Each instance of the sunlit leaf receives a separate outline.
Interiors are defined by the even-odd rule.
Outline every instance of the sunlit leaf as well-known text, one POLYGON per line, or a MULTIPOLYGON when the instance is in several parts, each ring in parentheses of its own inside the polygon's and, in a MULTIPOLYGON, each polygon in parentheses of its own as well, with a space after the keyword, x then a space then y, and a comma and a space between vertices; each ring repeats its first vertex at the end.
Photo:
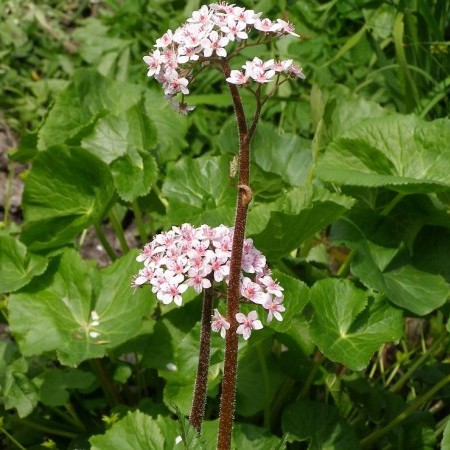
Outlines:
POLYGON ((45 271, 48 263, 47 258, 27 252, 26 246, 16 239, 11 236, 0 236, 0 273, 2 274, 0 278, 0 292, 12 292, 26 285, 32 278, 41 274, 45 271))
POLYGON ((322 188, 310 187, 299 187, 290 190, 280 196, 277 201, 270 203, 259 203, 249 211, 248 228, 248 233, 254 241, 256 247, 260 250, 270 259, 277 259, 298 248, 302 242, 312 237, 340 216, 353 205, 353 199, 348 197, 332 193, 322 188))
POLYGON ((112 199, 114 191, 112 178, 106 165, 98 159, 82 148, 69 148, 62 146, 40 153, 34 161, 32 169, 27 178, 23 199, 25 222, 21 239, 33 250, 38 250, 61 246, 71 241, 83 230, 101 218, 112 199))
POLYGON ((344 134, 331 143, 318 163, 316 174, 324 181, 353 186, 386 186, 401 192, 431 192, 450 188, 450 154, 447 149, 450 138, 450 123, 448 119, 440 119, 433 122, 425 122, 413 116, 391 115, 368 120, 344 134))
POLYGON ((314 315, 310 322, 310 330, 312 339, 324 354, 330 359, 341 363, 354 370, 361 370, 365 368, 374 352, 384 343, 398 340, 403 332, 402 311, 391 306, 384 298, 379 296, 372 298, 367 292, 357 288, 349 280, 335 279, 327 279, 316 282, 311 289, 311 304, 314 310, 314 315))
POLYGON ((93 450, 159 450, 173 450, 175 446, 175 439, 178 435, 177 427, 177 423, 172 419, 160 416, 154 418, 143 413, 138 410, 134 412, 130 412, 122 419, 116 423, 103 435, 94 436, 90 438, 91 448, 93 450))
POLYGON ((168 214, 173 224, 178 224, 187 222, 197 226, 204 224, 215 226, 222 224, 231 225, 234 217, 236 194, 236 188, 231 185, 229 178, 229 165, 230 159, 224 156, 218 157, 205 156, 197 159, 183 158, 169 168, 163 187, 163 195, 169 200, 168 214))
POLYGON ((96 275, 95 268, 81 259, 75 251, 69 250, 53 262, 49 270, 18 293, 11 295, 9 302, 9 319, 12 330, 24 355, 38 355, 48 351, 56 351, 61 362, 73 366, 86 359, 104 356, 109 348, 113 348, 139 333, 144 316, 150 313, 151 309, 147 291, 139 290, 134 294, 129 286, 131 274, 135 273, 139 264, 134 261, 136 255, 133 251, 96 275))
POLYGON ((140 101, 142 89, 136 85, 118 82, 102 76, 95 69, 80 69, 75 72, 69 85, 58 94, 55 103, 38 134, 38 149, 43 150, 51 146, 65 143, 74 138, 87 127, 93 124, 98 117, 107 113, 118 114, 128 109, 140 101))

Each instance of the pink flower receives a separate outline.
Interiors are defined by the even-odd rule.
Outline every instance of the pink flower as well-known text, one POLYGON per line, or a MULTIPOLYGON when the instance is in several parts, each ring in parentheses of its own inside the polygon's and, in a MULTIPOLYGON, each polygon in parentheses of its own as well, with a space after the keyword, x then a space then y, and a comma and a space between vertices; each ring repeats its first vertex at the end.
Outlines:
POLYGON ((233 19, 229 18, 226 25, 220 27, 221 30, 226 36, 230 41, 235 41, 236 38, 242 40, 248 39, 248 34, 245 32, 246 26, 245 22, 238 22, 236 23, 233 19))
POLYGON ((270 19, 266 18, 261 20, 260 19, 256 20, 254 25, 255 29, 259 30, 263 32, 270 32, 274 31, 274 26, 273 22, 270 19))
POLYGON ((145 267, 139 271, 138 275, 133 281, 133 283, 135 287, 139 287, 144 284, 146 283, 150 283, 151 279, 152 279, 154 274, 154 270, 149 267, 145 267))
POLYGON ((156 50, 151 53, 150 54, 143 57, 144 62, 148 65, 148 69, 147 76, 149 77, 159 73, 161 66, 163 62, 163 58, 159 50, 156 50))
POLYGON ((211 317, 215 320, 213 320, 211 326, 212 330, 216 332, 220 332, 222 338, 225 338, 226 332, 230 327, 230 323, 219 313, 217 309, 214 309, 214 315, 211 317))
POLYGON ((235 317, 236 317, 237 322, 241 324, 238 327, 236 331, 237 334, 242 334, 244 339, 246 340, 250 337, 252 329, 258 330, 264 328, 260 320, 258 320, 258 316, 256 311, 252 311, 246 316, 242 313, 237 313, 235 317))
MULTIPOLYGON (((181 306, 182 302, 182 294, 188 289, 188 285, 184 284, 180 284, 184 279, 183 275, 179 274, 171 277, 166 276, 166 282, 161 284, 160 289, 157 294, 157 298, 165 304, 169 304, 173 301, 176 305, 181 306)), ((169 271, 166 271, 166 275, 169 271)))
MULTIPOLYGON (((213 287, 213 282, 229 284, 230 260, 234 229, 221 225, 214 228, 204 225, 196 228, 189 224, 183 224, 179 227, 173 226, 171 230, 156 235, 150 244, 146 244, 136 259, 145 266, 133 277, 131 286, 135 289, 150 284, 151 290, 162 303, 181 305, 184 292, 191 287, 198 293, 213 287)), ((243 248, 240 286, 241 296, 248 301, 261 305, 268 311, 267 321, 275 319, 282 320, 281 314, 286 308, 281 304, 283 300, 283 289, 271 276, 264 255, 255 248, 251 239, 245 239, 243 248)), ((249 337, 252 329, 258 329, 262 327, 255 310, 247 316, 241 314, 235 317, 240 324, 238 334, 243 334, 245 339, 249 337)), ((231 325, 215 310, 212 330, 220 332, 223 337, 231 325)))
POLYGON ((274 316, 278 321, 282 321, 283 319, 280 313, 285 311, 285 307, 280 303, 284 300, 281 298, 271 298, 270 295, 267 300, 263 305, 264 308, 268 310, 268 313, 267 322, 271 322, 274 316))
POLYGON ((216 56, 226 57, 227 53, 224 47, 229 43, 229 39, 226 37, 220 37, 216 30, 210 32, 208 37, 202 39, 201 44, 203 51, 205 57, 211 57, 214 51, 218 55, 216 56))
POLYGON ((211 288, 211 281, 207 277, 208 275, 205 270, 198 271, 195 269, 191 269, 188 273, 189 278, 187 282, 187 286, 192 286, 197 293, 201 293, 203 289, 211 288))
POLYGON ((255 303, 259 304, 263 304, 266 300, 266 295, 261 291, 261 286, 256 283, 252 282, 250 278, 244 277, 241 282, 241 295, 245 298, 255 303))
POLYGON ((270 277, 270 276, 266 275, 266 276, 259 278, 258 281, 261 285, 265 286, 268 293, 272 294, 281 299, 283 296, 282 291, 285 290, 270 277))
POLYGON ((226 80, 226 81, 233 84, 240 85, 247 83, 249 76, 246 71, 245 75, 242 71, 237 70, 232 70, 230 71, 230 75, 226 80))

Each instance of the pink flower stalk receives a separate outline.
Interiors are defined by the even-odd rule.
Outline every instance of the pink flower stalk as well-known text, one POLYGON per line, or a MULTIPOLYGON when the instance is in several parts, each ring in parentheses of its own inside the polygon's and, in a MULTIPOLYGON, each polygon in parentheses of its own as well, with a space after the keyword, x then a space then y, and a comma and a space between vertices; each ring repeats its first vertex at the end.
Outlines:
MULTIPOLYGON (((184 224, 179 227, 174 226, 171 230, 156 235, 152 241, 145 246, 135 260, 143 263, 144 267, 132 278, 132 287, 137 288, 149 285, 156 298, 164 304, 174 303, 181 307, 183 294, 191 287, 198 295, 204 290, 212 287, 213 283, 228 283, 230 268, 231 249, 233 240, 233 229, 223 225, 213 228, 206 225, 196 228, 189 224, 184 224)), ((264 255, 255 248, 251 239, 246 239, 243 246, 241 283, 240 290, 243 301, 256 304, 268 311, 268 323, 274 317, 278 320, 282 320, 281 314, 286 309, 281 304, 283 300, 283 289, 271 276, 264 255)), ((263 326, 253 313, 239 328, 246 340, 250 335, 251 329, 259 329, 263 326)), ((223 338, 230 324, 217 312, 211 330, 220 332, 223 338)))
MULTIPOLYGON (((147 66, 147 76, 155 78, 163 87, 166 97, 170 99, 181 94, 181 102, 171 102, 172 106, 183 115, 194 109, 184 103, 183 97, 190 93, 189 85, 198 71, 206 64, 219 66, 221 58, 229 61, 245 47, 245 42, 254 34, 262 34, 266 42, 271 38, 291 35, 297 37, 292 24, 282 19, 274 21, 261 17, 261 13, 256 13, 252 10, 224 2, 202 6, 183 24, 174 31, 170 30, 156 40, 155 49, 143 58, 147 66), (227 49, 231 46, 231 52, 227 49)), ((245 86, 252 82, 263 84, 270 82, 277 72, 277 84, 279 76, 304 79, 304 75, 300 68, 293 66, 291 60, 283 61, 273 64, 272 60, 260 66, 255 62, 256 58, 252 61, 248 61, 245 72, 233 69, 227 79, 228 83, 245 86)))

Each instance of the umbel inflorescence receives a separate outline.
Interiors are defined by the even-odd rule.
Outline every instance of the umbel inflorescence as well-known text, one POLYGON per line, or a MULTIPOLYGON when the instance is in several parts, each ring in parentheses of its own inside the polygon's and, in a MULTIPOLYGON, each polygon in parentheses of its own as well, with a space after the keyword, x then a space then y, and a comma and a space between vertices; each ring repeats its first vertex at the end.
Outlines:
MULTIPOLYGON (((149 285, 156 296, 162 303, 169 304, 173 302, 179 306, 182 304, 182 296, 190 287, 200 294, 203 289, 213 288, 213 284, 228 283, 233 235, 233 229, 223 225, 213 228, 206 225, 196 228, 189 224, 184 224, 180 227, 172 227, 172 230, 158 234, 152 241, 145 245, 137 260, 145 265, 133 279, 132 286, 137 287, 149 285)), ((273 319, 282 320, 281 313, 285 311, 283 304, 283 288, 272 278, 271 273, 266 264, 266 258, 254 247, 251 239, 245 239, 242 257, 242 269, 240 287, 242 301, 249 304, 254 304, 265 310, 267 323, 273 319)), ((248 339, 253 329, 257 330, 263 327, 256 310, 252 310, 246 316, 242 313, 235 314, 239 325, 236 332, 243 335, 244 339, 248 339)), ((213 331, 220 332, 223 338, 230 327, 229 321, 215 308, 212 325, 213 331)))
MULTIPOLYGON (((292 24, 282 19, 272 21, 249 9, 222 2, 202 6, 198 11, 194 11, 189 19, 174 31, 169 30, 155 42, 155 49, 143 58, 148 67, 148 77, 154 77, 162 86, 166 97, 172 100, 172 105, 184 115, 194 108, 184 103, 184 96, 189 94, 189 85, 201 70, 208 65, 220 65, 221 60, 229 61, 248 45, 265 44, 275 37, 290 35, 298 37, 292 24), (181 93, 181 103, 173 98, 181 93), (251 44, 247 42, 252 36, 254 40, 251 44)), ((237 69, 231 70, 226 79, 229 83, 246 86, 252 83, 266 84, 274 81, 278 85, 288 78, 305 78, 301 68, 294 64, 291 59, 278 61, 272 59, 265 61, 255 57, 237 69)))

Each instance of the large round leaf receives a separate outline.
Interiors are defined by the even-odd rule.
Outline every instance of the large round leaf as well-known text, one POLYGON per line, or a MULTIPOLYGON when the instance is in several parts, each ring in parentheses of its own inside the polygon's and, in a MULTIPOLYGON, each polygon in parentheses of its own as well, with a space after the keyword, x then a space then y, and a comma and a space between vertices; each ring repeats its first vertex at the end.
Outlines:
POLYGON ((392 115, 368 120, 339 137, 329 145, 318 164, 316 172, 317 176, 325 181, 352 186, 387 186, 401 192, 431 192, 450 188, 450 153, 447 146, 450 141, 450 119, 440 119, 433 122, 426 122, 414 116, 392 115))
POLYGON ((314 310, 314 314, 310 322, 310 331, 312 339, 323 353, 330 359, 341 363, 354 370, 361 370, 365 368, 374 352, 384 343, 398 340, 401 336, 403 331, 402 311, 393 307, 381 296, 370 298, 367 292, 357 288, 349 280, 331 279, 325 279, 315 283, 311 290, 311 304, 314 310))
POLYGON ((195 225, 207 224, 211 226, 216 226, 222 224, 231 225, 234 217, 234 212, 237 189, 230 184, 229 173, 230 158, 205 156, 197 159, 186 157, 181 159, 169 168, 167 176, 163 186, 163 194, 169 201, 168 215, 172 223, 181 223, 188 222, 195 225))
POLYGON ((130 412, 103 435, 94 436, 90 438, 91 450, 174 450, 176 443, 176 438, 178 434, 177 427, 177 423, 172 419, 159 416, 155 419, 137 410, 138 411, 130 412))
POLYGON ((44 150, 52 146, 65 143, 76 136, 87 127, 95 122, 99 115, 107 113, 117 114, 128 109, 140 101, 142 89, 136 85, 119 82, 102 76, 95 69, 80 69, 75 72, 71 82, 58 94, 55 103, 38 134, 38 150, 44 150))
POLYGON ((306 240, 312 237, 318 232, 334 221, 353 206, 354 201, 348 197, 332 193, 322 188, 310 186, 306 187, 298 187, 286 192, 275 202, 258 204, 250 210, 247 231, 254 241, 256 247, 260 250, 270 259, 280 258, 297 248, 306 240))
POLYGON ((23 199, 25 222, 21 238, 33 251, 61 246, 71 241, 84 229, 101 219, 110 202, 113 197, 114 191, 113 181, 108 168, 104 163, 84 149, 59 146, 39 154, 34 161, 32 169, 27 178, 23 199))
POLYGON ((109 348, 113 348, 139 333, 145 316, 151 312, 151 304, 148 290, 140 290, 135 293, 129 288, 130 275, 136 272, 139 265, 135 260, 136 252, 131 252, 97 274, 94 266, 80 259, 79 255, 73 250, 68 250, 60 257, 55 259, 45 274, 35 280, 18 293, 11 295, 8 303, 10 325, 23 354, 27 356, 38 355, 48 351, 57 351, 59 359, 64 364, 74 366, 87 359, 103 356, 109 348))

